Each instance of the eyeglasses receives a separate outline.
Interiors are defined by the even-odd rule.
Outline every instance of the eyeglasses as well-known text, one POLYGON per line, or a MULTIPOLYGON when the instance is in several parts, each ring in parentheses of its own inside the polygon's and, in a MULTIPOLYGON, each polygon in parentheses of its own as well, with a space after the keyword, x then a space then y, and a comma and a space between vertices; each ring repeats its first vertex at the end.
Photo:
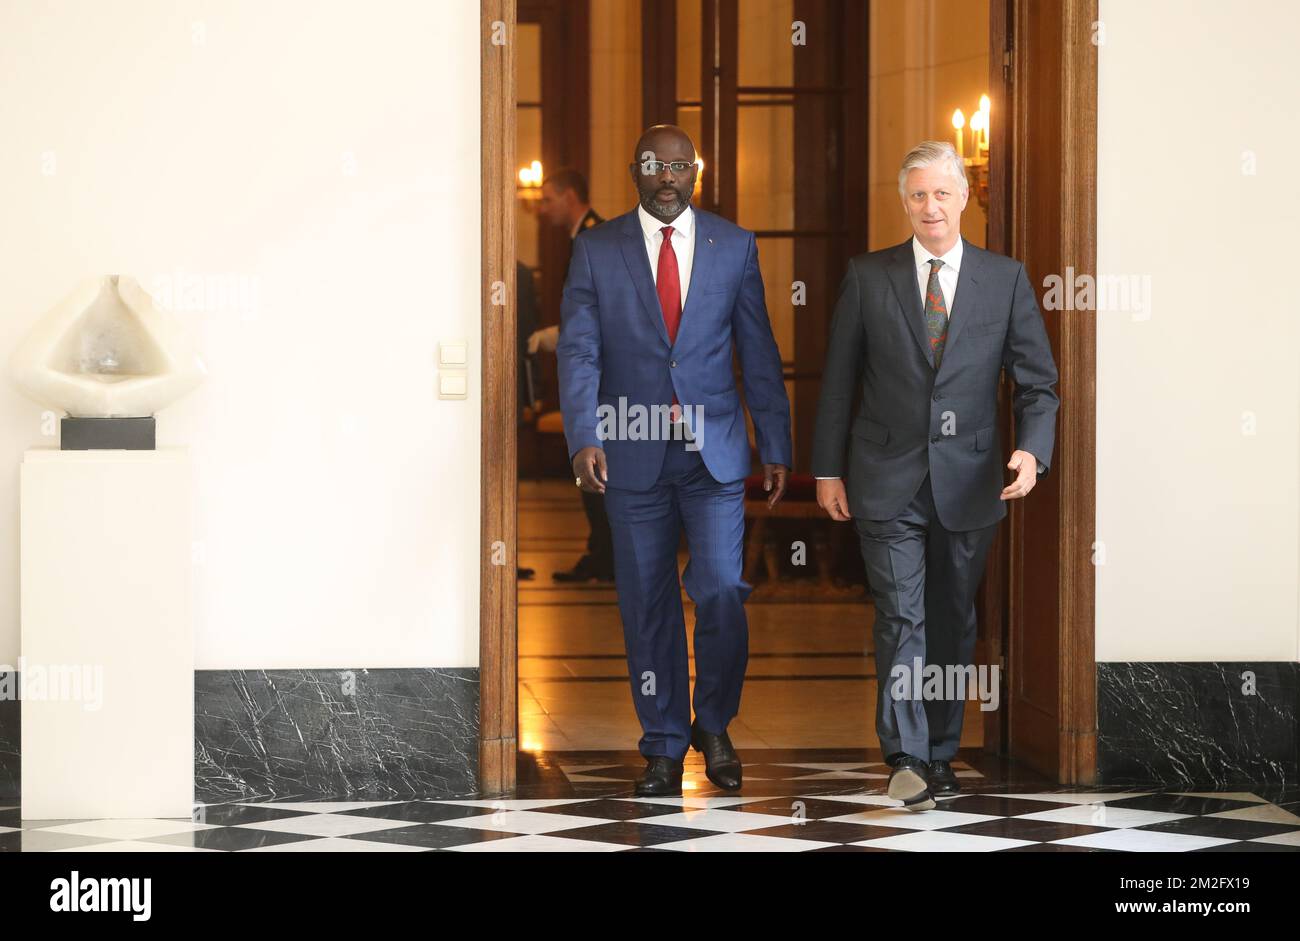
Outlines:
POLYGON ((674 174, 680 174, 684 173, 689 169, 697 165, 694 162, 684 161, 665 162, 656 160, 649 160, 641 162, 642 172, 648 175, 657 175, 661 173, 665 167, 671 169, 674 174))

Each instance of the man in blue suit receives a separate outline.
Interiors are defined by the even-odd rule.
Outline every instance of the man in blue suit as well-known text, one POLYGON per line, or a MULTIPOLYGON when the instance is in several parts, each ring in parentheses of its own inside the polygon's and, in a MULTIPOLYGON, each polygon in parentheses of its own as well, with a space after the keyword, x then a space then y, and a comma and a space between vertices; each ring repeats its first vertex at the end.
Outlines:
POLYGON ((635 707, 643 732, 638 746, 648 764, 635 789, 640 796, 680 795, 683 759, 690 746, 704 754, 708 778, 723 789, 740 788, 742 767, 726 731, 738 711, 748 654, 748 628, 743 604, 753 587, 741 579, 745 478, 751 471, 751 447, 732 365, 733 349, 738 353, 746 402, 752 415, 769 507, 784 495, 791 459, 790 415, 780 356, 767 315, 754 234, 689 204, 697 173, 695 147, 686 133, 673 125, 657 125, 640 136, 629 170, 640 200, 636 209, 577 235, 564 290, 558 356, 561 411, 577 486, 604 495, 614 544, 615 577, 635 707), (691 555, 682 580, 696 607, 695 646, 696 681, 692 703, 676 551, 684 529, 691 555))

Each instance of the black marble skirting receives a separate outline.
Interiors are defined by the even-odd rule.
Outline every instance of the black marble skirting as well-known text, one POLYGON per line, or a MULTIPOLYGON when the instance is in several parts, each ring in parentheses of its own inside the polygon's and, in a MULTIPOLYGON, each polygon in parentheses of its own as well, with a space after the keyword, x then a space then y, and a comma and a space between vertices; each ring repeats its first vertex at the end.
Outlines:
MULTIPOLYGON (((195 801, 202 803, 245 801, 442 799, 474 795, 478 779, 479 671, 475 668, 388 668, 345 670, 305 669, 195 672, 195 801)), ((20 799, 19 701, 0 699, 0 802, 17 803, 20 799)))
POLYGON ((1178 787, 1191 790, 1253 789, 1268 785, 1291 790, 1300 784, 1300 662, 1101 662, 1097 664, 1098 700, 1098 774, 1102 784, 1178 787))
POLYGON ((0 804, 17 804, 20 784, 19 746, 21 725, 20 720, 20 702, 17 698, 17 673, 0 674, 4 693, 0 698, 0 804))
POLYGON ((392 668, 343 670, 195 671, 196 729, 195 800, 205 803, 239 800, 392 800, 431 799, 471 795, 477 786, 479 675, 478 669, 392 668))

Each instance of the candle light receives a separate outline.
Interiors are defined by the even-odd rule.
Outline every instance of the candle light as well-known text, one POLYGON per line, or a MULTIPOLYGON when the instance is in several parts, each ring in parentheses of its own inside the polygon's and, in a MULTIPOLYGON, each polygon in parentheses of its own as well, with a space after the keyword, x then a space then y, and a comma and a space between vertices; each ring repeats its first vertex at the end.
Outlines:
POLYGON ((543 179, 542 166, 539 161, 533 160, 531 164, 520 168, 518 172, 518 178, 521 186, 528 188, 535 188, 540 187, 543 179))
POLYGON ((960 109, 956 109, 953 114, 952 119, 952 123, 955 130, 957 152, 959 157, 964 158, 964 132, 965 118, 963 113, 960 109))

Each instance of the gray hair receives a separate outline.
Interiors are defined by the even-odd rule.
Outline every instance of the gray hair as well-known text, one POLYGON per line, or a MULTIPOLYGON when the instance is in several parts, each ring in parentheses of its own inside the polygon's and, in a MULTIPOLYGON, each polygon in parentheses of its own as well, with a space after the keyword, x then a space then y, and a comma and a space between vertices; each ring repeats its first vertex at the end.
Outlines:
POLYGON ((968 192, 968 182, 963 161, 958 155, 954 146, 951 142, 928 140, 919 144, 906 154, 899 172, 898 185, 900 197, 906 199, 906 179, 910 170, 924 168, 938 164, 959 182, 962 193, 968 192))

